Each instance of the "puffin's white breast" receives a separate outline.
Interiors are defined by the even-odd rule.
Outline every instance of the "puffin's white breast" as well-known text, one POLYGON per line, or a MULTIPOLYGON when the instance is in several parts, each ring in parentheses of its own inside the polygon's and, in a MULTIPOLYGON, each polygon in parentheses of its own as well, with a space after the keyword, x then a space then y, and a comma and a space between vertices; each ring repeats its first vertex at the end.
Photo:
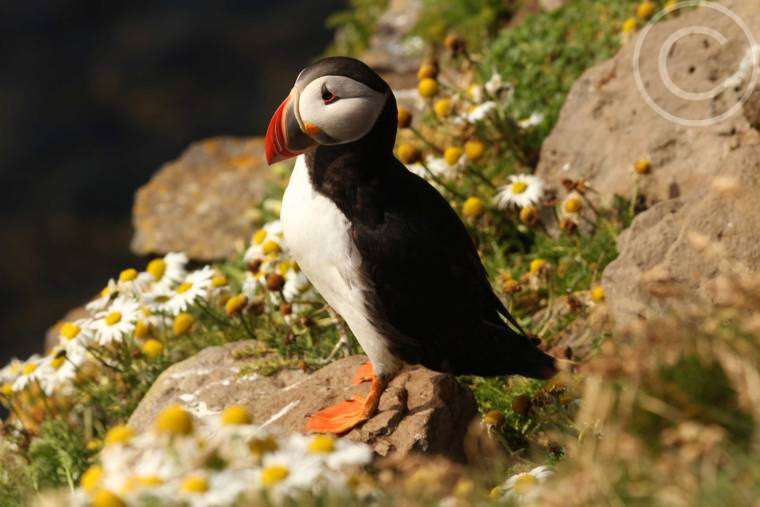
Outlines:
POLYGON ((281 215, 285 244, 304 273, 332 308, 342 316, 372 362, 376 373, 394 373, 402 364, 388 349, 386 339, 377 332, 368 319, 363 293, 365 286, 361 276, 359 255, 350 236, 350 222, 331 200, 316 191, 311 184, 308 168, 302 154, 297 160, 282 202, 281 215))

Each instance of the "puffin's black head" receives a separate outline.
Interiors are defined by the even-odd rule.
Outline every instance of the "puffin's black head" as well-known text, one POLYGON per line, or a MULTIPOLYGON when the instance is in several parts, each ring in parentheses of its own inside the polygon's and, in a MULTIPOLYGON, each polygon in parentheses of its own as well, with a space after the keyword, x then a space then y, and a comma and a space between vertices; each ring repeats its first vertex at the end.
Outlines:
MULTIPOLYGON (((328 57, 317 62, 303 70, 299 75, 291 92, 279 107, 270 121, 266 136, 266 156, 269 164, 295 156, 317 145, 333 146, 355 142, 367 136, 381 117, 388 117, 391 103, 395 122, 395 100, 387 83, 363 62, 349 57, 328 57)), ((394 131, 390 135, 395 139, 395 124, 386 126, 394 131)))

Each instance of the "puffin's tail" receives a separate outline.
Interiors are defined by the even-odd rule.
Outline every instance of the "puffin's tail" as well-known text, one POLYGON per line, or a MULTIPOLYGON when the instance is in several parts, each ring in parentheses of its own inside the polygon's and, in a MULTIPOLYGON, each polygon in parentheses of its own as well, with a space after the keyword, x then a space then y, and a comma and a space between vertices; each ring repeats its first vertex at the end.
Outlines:
POLYGON ((482 376, 519 375, 539 379, 549 379, 558 372, 555 359, 538 348, 529 337, 512 329, 505 324, 499 325, 488 322, 483 322, 482 332, 477 347, 477 357, 468 357, 467 366, 463 364, 462 373, 472 374, 482 376))

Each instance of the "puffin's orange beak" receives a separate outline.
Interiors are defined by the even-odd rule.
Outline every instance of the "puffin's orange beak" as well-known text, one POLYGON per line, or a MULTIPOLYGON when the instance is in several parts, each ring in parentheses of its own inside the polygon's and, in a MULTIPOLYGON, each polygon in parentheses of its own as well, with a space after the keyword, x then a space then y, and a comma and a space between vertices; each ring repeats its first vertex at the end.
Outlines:
POLYGON ((298 121, 294 105, 297 101, 298 96, 294 89, 282 103, 275 112, 269 123, 265 140, 265 151, 268 164, 270 164, 295 157, 317 143, 302 130, 298 121))

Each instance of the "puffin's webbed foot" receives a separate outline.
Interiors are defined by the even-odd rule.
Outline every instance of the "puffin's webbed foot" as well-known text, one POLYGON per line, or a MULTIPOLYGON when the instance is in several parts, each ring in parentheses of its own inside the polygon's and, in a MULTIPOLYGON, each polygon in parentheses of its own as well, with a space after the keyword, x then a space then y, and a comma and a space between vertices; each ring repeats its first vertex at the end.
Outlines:
POLYGON ((380 397, 385 387, 386 382, 378 379, 373 373, 371 364, 367 363, 358 369, 353 380, 354 386, 368 380, 373 383, 367 396, 355 395, 351 399, 323 409, 309 417, 305 428, 310 432, 341 434, 345 433, 372 417, 376 412, 380 397))

